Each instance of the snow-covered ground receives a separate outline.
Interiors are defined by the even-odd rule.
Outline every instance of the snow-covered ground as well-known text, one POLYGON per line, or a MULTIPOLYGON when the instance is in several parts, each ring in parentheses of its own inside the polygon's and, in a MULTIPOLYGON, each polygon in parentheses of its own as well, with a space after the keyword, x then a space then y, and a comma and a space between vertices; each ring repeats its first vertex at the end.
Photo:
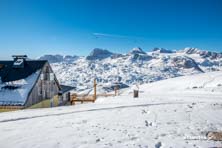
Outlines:
POLYGON ((24 110, 5 113, 0 113, 0 131, 1 135, 0 142, 0 147, 6 148, 17 147, 23 148, 38 147, 62 147, 66 148, 71 147, 79 147, 83 148, 94 147, 113 147, 117 148, 122 147, 197 147, 222 147, 222 142, 216 141, 208 141, 205 134, 209 131, 222 131, 222 72, 211 72, 188 76, 173 78, 140 86, 140 97, 136 99, 132 98, 132 90, 129 88, 121 91, 120 96, 116 97, 99 98, 95 103, 81 104, 82 105, 58 107, 49 109, 42 109, 24 110))

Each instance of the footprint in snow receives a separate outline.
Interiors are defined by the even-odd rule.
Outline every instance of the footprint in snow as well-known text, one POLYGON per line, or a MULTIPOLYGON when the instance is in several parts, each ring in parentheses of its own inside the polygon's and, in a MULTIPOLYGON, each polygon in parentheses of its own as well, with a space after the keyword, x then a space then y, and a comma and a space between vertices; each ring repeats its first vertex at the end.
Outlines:
POLYGON ((87 123, 87 120, 82 120, 82 123, 87 123))
POLYGON ((135 137, 131 137, 133 138, 130 138, 130 140, 137 140, 139 138, 135 137))
POLYGON ((152 126, 152 122, 147 122, 149 121, 145 120, 145 126, 150 127, 148 126, 152 126))
POLYGON ((127 132, 127 130, 124 130, 123 133, 126 134, 127 132))
POLYGON ((161 148, 162 144, 163 143, 159 142, 155 144, 155 148, 161 148))
POLYGON ((142 114, 147 114, 147 112, 144 108, 142 111, 142 114))
POLYGON ((167 134, 163 133, 159 135, 162 137, 165 137, 166 135, 167 134))
POLYGON ((192 109, 194 107, 191 105, 187 105, 188 108, 192 109))
POLYGON ((96 139, 96 143, 100 142, 100 139, 96 139))
POLYGON ((154 139, 159 139, 159 138, 158 134, 155 138, 154 136, 154 139))

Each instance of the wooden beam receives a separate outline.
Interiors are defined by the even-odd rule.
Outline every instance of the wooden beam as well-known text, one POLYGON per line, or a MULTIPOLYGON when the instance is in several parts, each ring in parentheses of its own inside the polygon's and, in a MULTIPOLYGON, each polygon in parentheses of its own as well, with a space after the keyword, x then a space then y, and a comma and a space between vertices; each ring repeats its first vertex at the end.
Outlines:
POLYGON ((94 102, 97 98, 97 93, 96 95, 97 91, 96 88, 97 84, 96 81, 96 77, 94 80, 94 102))

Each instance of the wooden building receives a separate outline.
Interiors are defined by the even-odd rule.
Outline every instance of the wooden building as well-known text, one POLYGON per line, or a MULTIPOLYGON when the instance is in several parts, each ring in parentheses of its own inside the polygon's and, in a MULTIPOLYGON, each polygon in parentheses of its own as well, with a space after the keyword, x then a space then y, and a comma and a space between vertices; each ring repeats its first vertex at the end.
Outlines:
POLYGON ((0 106, 21 106, 25 108, 33 105, 45 100, 50 99, 62 92, 61 96, 65 96, 60 101, 60 104, 64 104, 65 101, 70 98, 66 94, 71 90, 75 88, 67 86, 61 86, 58 81, 48 61, 42 60, 29 60, 26 55, 17 55, 12 57, 15 59, 11 61, 0 61, 0 106))

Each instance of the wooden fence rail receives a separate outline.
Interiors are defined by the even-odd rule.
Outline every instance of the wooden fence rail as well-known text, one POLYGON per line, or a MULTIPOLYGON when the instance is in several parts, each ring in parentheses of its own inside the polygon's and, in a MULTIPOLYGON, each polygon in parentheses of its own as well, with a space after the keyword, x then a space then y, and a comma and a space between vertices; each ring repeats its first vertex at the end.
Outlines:
POLYGON ((97 88, 96 88, 97 86, 96 79, 94 79, 94 86, 93 84, 94 92, 93 90, 94 94, 91 95, 87 94, 82 94, 80 95, 79 93, 79 95, 75 93, 70 95, 70 101, 71 105, 74 105, 76 101, 77 102, 82 102, 80 103, 87 102, 92 102, 94 103, 98 96, 99 98, 100 96, 103 97, 116 96, 117 94, 118 88, 115 89, 115 94, 97 94, 97 88))
POLYGON ((70 101, 71 105, 75 105, 75 102, 82 102, 80 103, 88 102, 92 102, 94 103, 97 97, 106 97, 115 96, 115 94, 97 94, 95 98, 95 95, 91 95, 83 94, 80 95, 76 94, 72 94, 70 98, 70 101))

